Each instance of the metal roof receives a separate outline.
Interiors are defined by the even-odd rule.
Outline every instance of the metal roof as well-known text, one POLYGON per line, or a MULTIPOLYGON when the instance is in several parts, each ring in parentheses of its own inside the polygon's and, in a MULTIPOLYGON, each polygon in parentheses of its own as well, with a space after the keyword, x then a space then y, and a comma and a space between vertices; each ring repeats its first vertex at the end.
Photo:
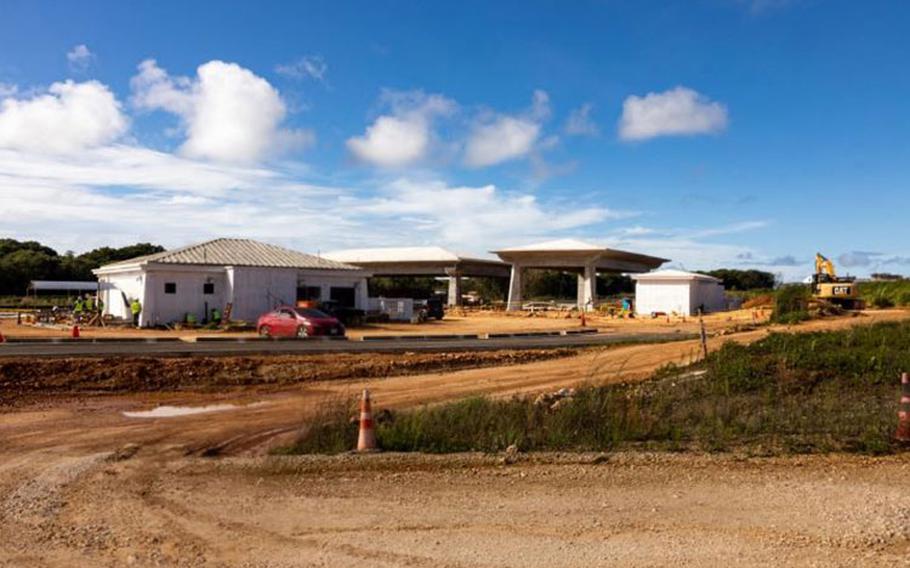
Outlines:
POLYGON ((180 248, 135 258, 103 266, 100 270, 126 265, 151 263, 158 264, 207 265, 284 268, 340 270, 362 270, 358 267, 313 255, 291 250, 279 246, 248 239, 221 238, 180 248))
POLYGON ((670 280, 677 281, 686 281, 701 280, 706 281, 721 282, 720 279, 704 274, 690 272, 674 269, 666 269, 647 273, 632 275, 631 278, 638 281, 666 281, 670 280))
POLYGON ((56 281, 34 280, 29 283, 29 289, 34 290, 74 291, 93 291, 98 289, 98 281, 56 281))

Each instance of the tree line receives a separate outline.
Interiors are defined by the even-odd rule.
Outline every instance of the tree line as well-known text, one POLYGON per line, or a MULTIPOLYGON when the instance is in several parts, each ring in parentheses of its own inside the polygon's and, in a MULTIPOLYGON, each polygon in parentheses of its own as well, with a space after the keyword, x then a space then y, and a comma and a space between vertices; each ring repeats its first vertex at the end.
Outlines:
POLYGON ((702 271, 701 273, 720 279, 723 283, 726 290, 738 291, 757 290, 769 290, 774 288, 776 283, 776 279, 774 274, 769 272, 751 269, 747 270, 731 269, 718 269, 710 271, 702 271))
POLYGON ((140 243, 118 248, 102 247, 77 255, 70 251, 60 254, 52 248, 35 241, 20 241, 13 239, 0 239, 0 295, 24 295, 31 280, 41 280, 93 281, 97 280, 91 271, 105 264, 163 251, 163 247, 149 243, 140 243))

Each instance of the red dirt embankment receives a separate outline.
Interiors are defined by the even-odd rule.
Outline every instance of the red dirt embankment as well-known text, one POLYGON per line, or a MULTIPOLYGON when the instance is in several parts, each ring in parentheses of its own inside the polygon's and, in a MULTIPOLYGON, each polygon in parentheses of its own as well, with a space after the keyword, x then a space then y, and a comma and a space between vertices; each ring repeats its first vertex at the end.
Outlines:
POLYGON ((151 357, 69 358, 64 359, 22 358, 0 361, 0 406, 20 403, 43 396, 108 394, 190 390, 203 392, 229 389, 233 387, 258 387, 266 389, 316 381, 397 376, 495 366, 499 367, 571 356, 578 353, 570 348, 527 351, 508 350, 480 352, 377 354, 325 354, 280 356, 155 358, 151 357))

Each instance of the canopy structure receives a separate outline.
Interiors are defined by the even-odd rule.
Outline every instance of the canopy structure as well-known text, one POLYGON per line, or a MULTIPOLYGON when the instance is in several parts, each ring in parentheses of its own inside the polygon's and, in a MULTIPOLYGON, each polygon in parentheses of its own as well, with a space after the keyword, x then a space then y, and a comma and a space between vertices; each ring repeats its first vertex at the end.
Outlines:
POLYGON ((321 255, 328 259, 361 267, 367 270, 374 276, 422 276, 449 277, 448 305, 461 305, 461 287, 460 278, 465 277, 489 277, 510 278, 510 265, 498 260, 463 256, 440 247, 430 246, 428 247, 392 247, 353 249, 331 252, 321 255))
POLYGON ((29 283, 28 290, 36 293, 39 291, 55 291, 78 292, 93 292, 98 290, 98 282, 94 281, 58 281, 34 280, 29 283))
POLYGON ((565 239, 494 251, 504 262, 511 264, 511 274, 508 303, 508 310, 520 310, 522 303, 522 285, 524 269, 531 268, 578 272, 578 282, 577 305, 580 310, 592 311, 596 304, 596 276, 598 272, 627 273, 641 273, 656 269, 668 259, 608 248, 573 239, 565 239))

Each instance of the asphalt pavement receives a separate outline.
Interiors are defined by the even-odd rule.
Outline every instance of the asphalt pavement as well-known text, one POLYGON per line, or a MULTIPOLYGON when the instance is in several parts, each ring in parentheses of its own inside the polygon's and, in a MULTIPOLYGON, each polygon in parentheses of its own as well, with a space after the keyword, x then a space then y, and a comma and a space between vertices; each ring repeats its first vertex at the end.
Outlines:
POLYGON ((285 340, 237 339, 212 340, 191 342, 176 340, 147 340, 102 341, 83 340, 54 342, 9 342, 0 344, 0 357, 66 357, 207 356, 308 354, 342 352, 347 353, 406 352, 440 352, 518 349, 543 349, 589 347, 628 343, 655 343, 695 338, 695 334, 677 333, 621 333, 493 337, 488 338, 468 337, 452 337, 386 338, 363 341, 315 339, 285 340))

